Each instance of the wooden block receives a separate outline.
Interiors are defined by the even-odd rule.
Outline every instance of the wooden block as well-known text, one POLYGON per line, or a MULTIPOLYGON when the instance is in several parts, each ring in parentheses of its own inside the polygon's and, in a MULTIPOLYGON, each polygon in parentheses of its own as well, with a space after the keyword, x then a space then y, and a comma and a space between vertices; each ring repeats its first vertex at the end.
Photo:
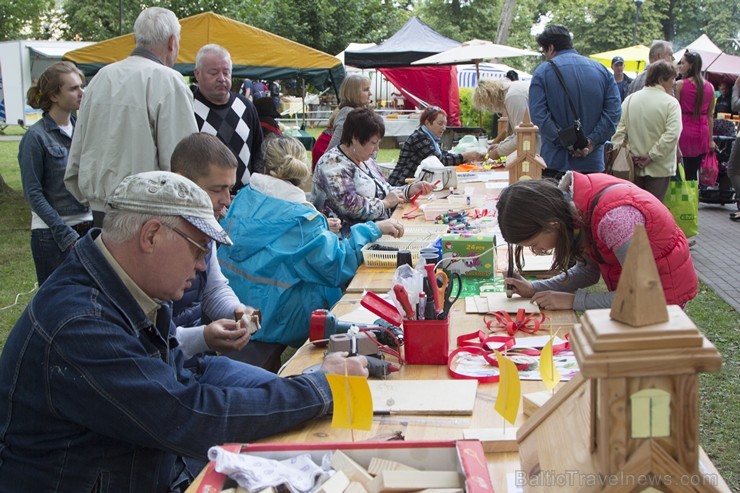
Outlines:
POLYGON ((471 415, 473 411, 478 384, 477 380, 369 380, 368 384, 370 388, 373 400, 373 409, 375 413, 412 414, 471 415))
POLYGON ((517 452, 519 448, 516 438, 518 427, 508 427, 504 428, 489 428, 469 429, 463 430, 463 435, 465 439, 476 439, 481 441, 483 448, 486 453, 497 452, 517 452))
POLYGON ((344 493, 367 493, 367 490, 363 484, 359 482, 353 481, 352 481, 344 491, 344 493))
POLYGON ((529 393, 523 395, 523 414, 526 416, 530 416, 546 403, 550 398, 553 394, 549 391, 542 391, 529 393))
POLYGON ((626 255, 612 305, 610 314, 613 319, 627 324, 634 327, 641 327, 654 324, 667 322, 669 318, 666 306, 666 301, 654 256, 644 225, 637 224, 635 228, 631 242, 626 255))
POLYGON ((404 464, 400 462, 374 457, 370 461, 367 472, 373 476, 377 476, 381 472, 385 470, 407 470, 414 471, 419 469, 413 468, 404 464))
POLYGON ((350 485, 350 481, 346 474, 342 471, 338 471, 313 491, 316 493, 342 493, 350 485))
POLYGON ((686 347, 702 347, 702 335, 691 320, 679 306, 672 305, 668 307, 669 320, 664 323, 659 323, 643 328, 636 328, 612 319, 608 309, 587 310, 582 318, 583 330, 595 352, 623 350, 635 350, 660 349, 686 347))
POLYGON ((367 490, 371 493, 400 493, 421 490, 429 488, 454 488, 456 489, 464 487, 464 483, 458 472, 452 471, 382 471, 373 481, 371 485, 367 490))
POLYGON ((538 305, 531 303, 531 299, 527 298, 523 298, 516 295, 510 299, 506 297, 506 293, 490 293, 487 295, 488 311, 492 312, 501 311, 505 311, 509 313, 516 313, 521 307, 528 313, 539 313, 540 311, 538 305))
POLYGON ((349 480, 360 483, 366 486, 368 484, 374 479, 368 472, 368 471, 340 450, 336 450, 332 456, 332 467, 336 470, 345 473, 349 480))

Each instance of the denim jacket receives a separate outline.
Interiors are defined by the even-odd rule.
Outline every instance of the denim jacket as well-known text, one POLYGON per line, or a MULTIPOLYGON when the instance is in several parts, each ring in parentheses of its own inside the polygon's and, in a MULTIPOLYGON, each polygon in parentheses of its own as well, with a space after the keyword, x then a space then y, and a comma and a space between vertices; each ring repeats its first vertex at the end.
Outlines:
MULTIPOLYGON (((272 377, 258 386, 238 385, 210 385, 203 382, 209 362, 231 361, 222 357, 209 357, 202 377, 183 368, 182 352, 177 348, 168 310, 160 310, 156 326, 152 324, 93 241, 101 233, 96 228, 78 242, 66 260, 35 295, 7 339, 0 361, 0 491, 89 492, 165 492, 173 480, 179 455, 204 460, 209 446, 229 442, 248 442, 289 429, 302 421, 326 414, 331 410, 331 394, 325 377, 322 373, 289 378, 272 377)), ((233 367, 246 374, 264 370, 232 361, 233 367)))
POLYGON ((552 60, 561 72, 581 122, 584 132, 593 144, 593 151, 584 157, 574 157, 560 143, 558 132, 562 129, 573 125, 575 118, 564 90, 550 63, 544 62, 537 67, 531 80, 529 92, 529 109, 532 122, 539 127, 542 144, 541 154, 549 169, 560 171, 603 172, 604 166, 603 145, 614 133, 621 114, 621 101, 618 88, 612 74, 599 62, 580 55, 575 49, 561 50, 552 60))
MULTIPOLYGON (((18 157, 24 195, 31 208, 49 227, 60 251, 66 251, 80 236, 62 220, 61 215, 71 215, 86 212, 88 208, 79 203, 67 190, 64 183, 64 178, 71 141, 70 137, 63 133, 48 113, 44 113, 42 119, 30 127, 20 142, 18 157)), ((72 123, 76 123, 73 116, 72 123)))

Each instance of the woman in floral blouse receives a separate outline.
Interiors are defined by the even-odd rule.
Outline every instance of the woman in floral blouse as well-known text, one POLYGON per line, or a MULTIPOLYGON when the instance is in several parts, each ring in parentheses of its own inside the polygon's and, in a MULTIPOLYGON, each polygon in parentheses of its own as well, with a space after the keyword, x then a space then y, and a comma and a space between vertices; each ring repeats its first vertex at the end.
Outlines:
POLYGON ((434 189, 429 182, 419 182, 401 187, 392 187, 385 179, 374 158, 385 131, 382 119, 370 109, 358 108, 349 113, 344 124, 340 144, 326 152, 319 161, 315 170, 313 180, 313 202, 319 211, 324 212, 327 216, 340 218, 342 222, 341 236, 348 236, 350 227, 356 223, 389 218, 397 204, 401 203, 417 193, 428 194, 434 189))

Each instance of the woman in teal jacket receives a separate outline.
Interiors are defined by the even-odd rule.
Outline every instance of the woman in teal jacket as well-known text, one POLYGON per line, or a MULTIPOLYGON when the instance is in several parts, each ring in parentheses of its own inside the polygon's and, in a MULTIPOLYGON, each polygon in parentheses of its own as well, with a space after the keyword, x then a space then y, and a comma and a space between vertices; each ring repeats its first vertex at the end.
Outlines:
POLYGON ((332 307, 342 296, 342 288, 351 280, 362 261, 361 247, 385 234, 400 237, 403 233, 403 226, 394 219, 356 224, 351 229, 351 237, 342 240, 330 230, 326 219, 306 198, 305 192, 297 186, 310 175, 305 149, 299 141, 287 136, 275 136, 265 141, 265 174, 252 174, 249 184, 238 193, 222 223, 235 245, 218 249, 218 260, 236 295, 262 311, 262 329, 252 336, 250 340, 300 347, 308 338, 310 314, 313 310, 332 307))

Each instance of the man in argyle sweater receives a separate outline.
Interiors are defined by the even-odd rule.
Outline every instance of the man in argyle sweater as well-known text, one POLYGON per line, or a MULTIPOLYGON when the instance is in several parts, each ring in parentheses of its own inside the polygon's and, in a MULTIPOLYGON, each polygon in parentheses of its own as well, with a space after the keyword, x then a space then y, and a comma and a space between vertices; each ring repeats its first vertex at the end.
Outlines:
POLYGON ((199 86, 194 92, 193 108, 199 131, 217 136, 236 156, 238 161, 237 180, 232 190, 233 195, 249 182, 250 173, 263 173, 263 159, 261 150, 263 139, 258 114, 252 102, 242 95, 231 92, 231 70, 232 64, 229 52, 219 45, 209 44, 202 47, 197 54, 194 74, 199 86))

